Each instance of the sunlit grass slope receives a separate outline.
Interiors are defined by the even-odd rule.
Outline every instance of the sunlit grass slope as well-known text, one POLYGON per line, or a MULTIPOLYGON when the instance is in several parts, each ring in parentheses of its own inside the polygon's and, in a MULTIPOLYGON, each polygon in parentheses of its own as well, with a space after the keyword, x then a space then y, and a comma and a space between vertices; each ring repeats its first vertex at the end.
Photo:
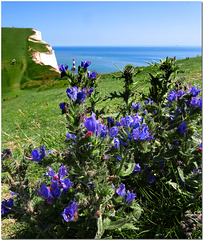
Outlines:
POLYGON ((46 44, 42 44, 28 41, 30 35, 34 34, 34 31, 30 28, 2 28, 2 37, 1 35, 2 43, 2 50, 1 67, 2 71, 1 75, 2 83, 1 81, 2 91, 2 96, 9 92, 17 92, 21 89, 31 87, 38 87, 45 81, 58 77, 58 74, 55 72, 50 70, 51 66, 48 66, 37 64, 32 60, 31 54, 35 51, 39 51, 41 52, 46 51, 46 44), (14 66, 12 63, 12 59, 16 59, 14 66), (38 83, 35 82, 38 81, 38 83))
MULTIPOLYGON (((55 138, 59 137, 59 141, 63 141, 66 131, 66 120, 64 115, 61 115, 61 111, 58 105, 61 102, 69 102, 66 92, 67 86, 62 87, 64 88, 58 88, 37 92, 37 89, 29 90, 23 90, 17 97, 13 92, 13 96, 9 93, 6 101, 2 101, 2 147, 13 147, 15 144, 19 146, 33 141, 39 144, 45 135, 48 142, 49 141, 52 146, 57 142, 55 138), (61 137, 62 132, 64 136, 61 137)), ((176 62, 180 68, 185 71, 177 76, 184 76, 186 84, 192 83, 193 87, 197 82, 198 88, 202 88, 202 64, 201 57, 179 60, 176 62)), ((102 74, 98 81, 98 90, 100 93, 102 98, 109 96, 110 92, 119 91, 123 91, 123 79, 118 78, 122 73, 116 73, 114 74, 102 74)), ((140 91, 147 93, 149 85, 149 77, 148 72, 155 73, 155 67, 148 66, 150 67, 139 67, 143 70, 134 80, 138 86, 140 91)), ((113 112, 118 113, 121 100, 114 99, 110 101, 102 102, 97 106, 100 109, 105 106, 105 116, 113 112)))

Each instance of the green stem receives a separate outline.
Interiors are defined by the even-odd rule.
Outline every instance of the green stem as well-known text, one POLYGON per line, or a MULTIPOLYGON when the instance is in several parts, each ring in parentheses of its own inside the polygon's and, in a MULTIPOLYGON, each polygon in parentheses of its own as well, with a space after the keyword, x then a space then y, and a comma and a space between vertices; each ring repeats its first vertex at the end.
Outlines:
MULTIPOLYGON (((117 173, 115 174, 118 176, 120 175, 120 173, 125 161, 127 154, 126 153, 124 157, 123 156, 121 161, 120 167, 117 173)), ((122 149, 121 149, 121 156, 122 156, 122 149)), ((121 147, 122 148, 122 147, 121 147)))
POLYGON ((121 216, 126 208, 126 204, 125 202, 120 213, 118 217, 122 217, 121 216))

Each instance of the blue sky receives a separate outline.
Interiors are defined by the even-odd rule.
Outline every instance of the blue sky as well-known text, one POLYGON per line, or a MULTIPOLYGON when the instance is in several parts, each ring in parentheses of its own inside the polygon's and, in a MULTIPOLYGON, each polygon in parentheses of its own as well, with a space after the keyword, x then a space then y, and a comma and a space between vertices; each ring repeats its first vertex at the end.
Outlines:
POLYGON ((201 46, 201 19, 201 9, 202 1, 172 2, 165 2, 125 1, 111 2, 105 1, 101 2, 95 1, 96 2, 58 1, 46 1, 42 2, 38 1, 1 1, 1 23, 2 27, 12 27, 34 28, 42 32, 42 40, 53 46, 167 46, 182 45, 201 46))

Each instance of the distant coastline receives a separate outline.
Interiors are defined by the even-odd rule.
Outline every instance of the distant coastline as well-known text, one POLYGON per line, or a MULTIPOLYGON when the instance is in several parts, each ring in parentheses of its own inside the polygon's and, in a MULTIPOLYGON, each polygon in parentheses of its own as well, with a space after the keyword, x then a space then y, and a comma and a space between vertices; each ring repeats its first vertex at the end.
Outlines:
POLYGON ((91 62, 89 69, 91 71, 95 70, 99 73, 108 73, 118 71, 114 64, 115 64, 121 69, 127 64, 131 64, 136 67, 137 66, 147 66, 146 61, 151 62, 155 61, 159 61, 159 59, 164 59, 168 56, 172 57, 176 57, 176 59, 181 59, 194 57, 198 56, 202 56, 202 46, 53 46, 57 60, 58 64, 66 64, 72 67, 72 61, 74 57, 77 66, 80 65, 81 61, 90 60, 91 62))

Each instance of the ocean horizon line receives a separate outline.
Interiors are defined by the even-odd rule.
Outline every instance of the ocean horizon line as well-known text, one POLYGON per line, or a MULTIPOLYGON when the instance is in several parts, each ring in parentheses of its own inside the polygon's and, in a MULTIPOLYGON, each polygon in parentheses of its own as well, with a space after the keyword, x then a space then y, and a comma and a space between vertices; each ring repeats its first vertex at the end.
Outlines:
POLYGON ((74 46, 66 45, 52 45, 52 47, 195 47, 202 48, 202 46, 200 45, 72 45, 74 46))

